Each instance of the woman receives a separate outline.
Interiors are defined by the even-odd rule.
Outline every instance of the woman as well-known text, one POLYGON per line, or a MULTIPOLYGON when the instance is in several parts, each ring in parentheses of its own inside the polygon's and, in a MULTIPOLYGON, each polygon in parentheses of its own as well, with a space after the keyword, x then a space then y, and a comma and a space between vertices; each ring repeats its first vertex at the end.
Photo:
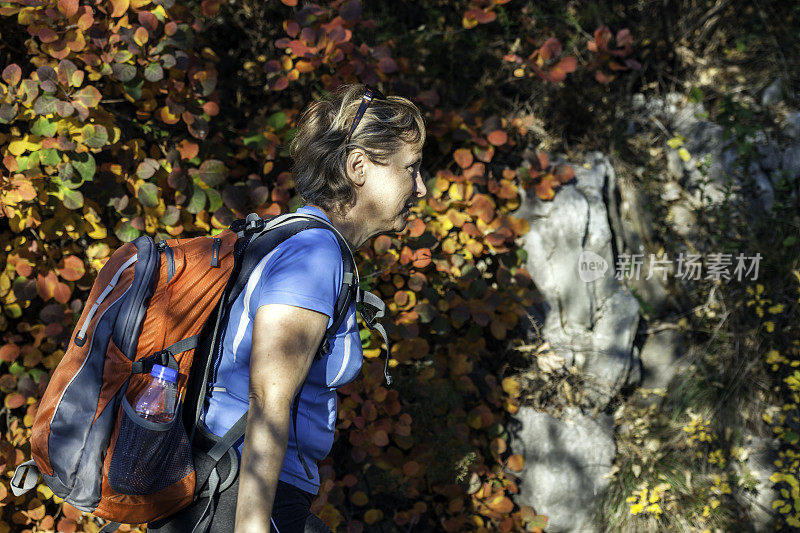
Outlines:
MULTIPOLYGON (((221 437, 248 408, 245 441, 238 446, 241 456, 238 481, 221 494, 210 531, 232 531, 234 513, 236 533, 268 531, 267 523, 278 533, 330 531, 325 524, 308 510, 320 484, 316 462, 329 455, 336 422, 336 388, 353 380, 360 370, 362 351, 353 302, 327 356, 315 361, 314 354, 330 324, 342 279, 342 257, 337 239, 330 230, 313 228, 289 238, 263 259, 233 306, 224 341, 224 348, 204 422, 210 431, 221 437), (291 404, 302 384, 295 441, 290 415, 291 404), (298 459, 298 443, 309 472, 298 459)), ((306 205, 297 211, 326 218, 342 235, 353 251, 378 234, 403 231, 410 208, 427 191, 420 175, 421 150, 425 140, 424 120, 415 105, 402 97, 384 96, 361 85, 345 86, 326 99, 312 103, 301 115, 291 148, 295 189, 306 205)), ((188 519, 180 513, 168 520, 172 524, 188 519)))

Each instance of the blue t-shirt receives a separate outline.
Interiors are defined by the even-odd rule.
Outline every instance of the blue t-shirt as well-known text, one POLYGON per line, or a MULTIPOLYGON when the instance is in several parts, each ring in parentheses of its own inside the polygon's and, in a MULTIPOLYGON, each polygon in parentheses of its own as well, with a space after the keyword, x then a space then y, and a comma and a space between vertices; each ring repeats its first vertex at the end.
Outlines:
MULTIPOLYGON (((328 229, 311 228, 300 232, 284 241, 259 262, 241 293, 233 304, 223 343, 223 350, 214 385, 226 389, 213 391, 205 416, 205 424, 214 435, 223 436, 249 407, 249 371, 253 324, 257 309, 262 305, 278 303, 314 310, 332 317, 342 284, 343 268, 341 251, 335 235, 328 229)), ((297 435, 303 456, 313 475, 310 480, 298 458, 293 424, 290 428, 287 450, 279 479, 313 494, 318 492, 320 482, 316 461, 326 458, 332 446, 337 415, 337 388, 355 379, 362 366, 362 349, 356 318, 355 303, 351 303, 345 318, 336 334, 329 354, 311 364, 300 398, 297 422, 297 435)), ((316 207, 303 206, 296 212, 316 215, 328 220, 324 213, 316 207)), ((241 441, 237 448, 241 456, 242 446, 241 441)), ((333 323, 329 317, 328 328, 333 323)))

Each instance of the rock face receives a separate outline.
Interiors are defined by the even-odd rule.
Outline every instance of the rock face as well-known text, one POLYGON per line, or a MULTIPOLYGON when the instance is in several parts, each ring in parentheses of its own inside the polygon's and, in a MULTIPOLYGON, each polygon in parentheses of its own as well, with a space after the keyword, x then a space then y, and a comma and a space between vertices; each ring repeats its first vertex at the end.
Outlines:
POLYGON ((521 424, 521 430, 512 441, 512 449, 524 457, 526 466, 523 472, 518 499, 534 507, 535 511, 549 515, 546 531, 553 533, 571 531, 601 531, 601 527, 594 522, 593 516, 597 498, 605 489, 609 481, 604 475, 610 470, 616 451, 613 435, 613 418, 609 415, 602 414, 595 418, 581 414, 577 408, 566 408, 563 421, 528 407, 523 407, 517 413, 517 418, 521 424))
POLYGON ((602 409, 624 384, 632 365, 632 345, 638 322, 639 310, 638 302, 619 280, 615 279, 615 257, 612 245, 613 238, 604 197, 614 197, 615 185, 614 173, 606 157, 598 153, 590 158, 589 169, 573 164, 578 184, 565 186, 552 201, 544 202, 535 197, 524 200, 516 216, 525 216, 531 222, 531 229, 522 240, 528 257, 526 266, 545 301, 543 336, 558 355, 564 358, 568 366, 574 364, 590 378, 591 387, 586 391, 590 401, 602 409))

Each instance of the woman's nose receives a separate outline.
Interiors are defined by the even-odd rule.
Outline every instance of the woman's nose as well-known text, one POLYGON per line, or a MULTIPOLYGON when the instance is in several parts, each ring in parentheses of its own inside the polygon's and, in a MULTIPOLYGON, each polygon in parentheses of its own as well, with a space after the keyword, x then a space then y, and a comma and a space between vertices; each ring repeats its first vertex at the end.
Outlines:
POLYGON ((415 195, 420 198, 424 197, 427 193, 427 189, 424 182, 421 171, 417 171, 417 176, 415 182, 415 195))

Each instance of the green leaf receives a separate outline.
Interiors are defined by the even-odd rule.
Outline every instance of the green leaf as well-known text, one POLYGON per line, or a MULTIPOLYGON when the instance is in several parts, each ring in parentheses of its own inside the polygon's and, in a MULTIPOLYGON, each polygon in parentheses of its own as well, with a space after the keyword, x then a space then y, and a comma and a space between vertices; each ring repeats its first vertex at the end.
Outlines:
POLYGON ((117 225, 114 231, 115 235, 123 242, 130 242, 139 237, 140 231, 131 225, 130 221, 120 221, 117 225))
POLYGON ((9 371, 12 375, 19 376, 25 373, 26 373, 26 368, 17 361, 14 361, 9 368, 9 371))
POLYGON ((113 61, 117 63, 125 63, 133 58, 133 54, 129 50, 125 49, 119 49, 114 55, 113 61))
POLYGON ((157 172, 160 167, 160 163, 156 160, 152 158, 145 158, 138 166, 136 172, 137 176, 145 180, 149 179, 157 172))
POLYGON ((206 195, 202 189, 198 185, 193 185, 193 193, 186 208, 187 211, 193 214, 196 214, 203 210, 206 204, 206 195))
POLYGON ((61 191, 63 205, 69 209, 73 210, 78 209, 82 207, 84 203, 84 198, 81 192, 76 190, 69 189, 65 187, 61 191))
POLYGON ((135 79, 137 80, 124 84, 125 92, 135 100, 139 100, 142 95, 142 89, 144 80, 140 79, 135 79))
POLYGON ((107 144, 108 140, 108 134, 106 128, 100 124, 96 125, 88 124, 81 130, 84 138, 84 143, 91 148, 101 148, 107 144))
POLYGON ((9 104, 4 103, 0 105, 0 123, 5 124, 9 123, 16 117, 18 110, 18 104, 9 105, 9 104))
POLYGON ((157 82, 163 79, 164 75, 163 69, 160 64, 156 63, 150 63, 145 69, 144 76, 147 81, 153 82, 157 82))
POLYGON ((137 197, 141 203, 143 205, 147 207, 154 207, 158 205, 159 201, 158 194, 159 190, 157 185, 145 181, 139 188, 137 192, 137 197))
POLYGON ((279 130, 283 128, 287 123, 287 117, 285 113, 280 111, 271 115, 267 120, 267 124, 275 130, 279 130))
POLYGON ((27 156, 17 156, 16 159, 18 168, 18 172, 23 172, 29 169, 29 157, 27 156))
POLYGON ((40 151, 40 163, 44 165, 54 166, 58 165, 61 161, 61 157, 57 149, 53 148, 45 149, 40 151))
POLYGON ((52 114, 56 112, 56 105, 59 100, 52 95, 48 94, 43 94, 37 98, 34 104, 34 112, 38 115, 47 115, 52 114))
POLYGON ((44 137, 53 137, 57 131, 57 123, 45 117, 41 116, 35 120, 31 129, 32 134, 44 137))
POLYGON ((211 159, 203 162, 199 169, 199 179, 209 186, 213 187, 223 182, 227 173, 227 170, 223 162, 218 160, 211 159))
POLYGON ((71 181, 75 173, 74 168, 71 163, 68 161, 59 165, 59 173, 58 177, 64 182, 71 181))
POLYGON ((255 148, 257 149, 265 147, 268 143, 266 138, 260 133, 255 133, 255 134, 248 136, 242 138, 243 142, 245 146, 255 148))
POLYGON ((136 77, 136 69, 133 65, 127 64, 114 63, 112 66, 112 70, 116 79, 124 83, 128 82, 132 80, 136 77))
POLYGON ((34 168, 38 167, 40 162, 40 151, 36 151, 31 153, 28 159, 27 164, 27 168, 31 169, 34 168))
POLYGON ((167 226, 173 226, 179 221, 180 217, 180 210, 175 206, 171 205, 166 208, 164 214, 160 218, 161 223, 167 226))
POLYGON ((208 196, 209 204, 208 210, 211 214, 215 212, 222 206, 223 202, 220 193, 215 189, 206 189, 205 191, 207 198, 208 196))
POLYGON ((96 171, 96 165, 94 157, 89 152, 83 152, 85 153, 75 154, 71 159, 72 165, 86 181, 92 181, 94 175, 96 171))
POLYGON ((693 87, 690 91, 688 96, 688 100, 694 103, 698 103, 702 102, 703 98, 703 91, 698 87, 693 87))
POLYGON ((789 247, 793 246, 796 242, 796 240, 797 240, 795 235, 790 235, 783 240, 782 245, 785 247, 789 247))

